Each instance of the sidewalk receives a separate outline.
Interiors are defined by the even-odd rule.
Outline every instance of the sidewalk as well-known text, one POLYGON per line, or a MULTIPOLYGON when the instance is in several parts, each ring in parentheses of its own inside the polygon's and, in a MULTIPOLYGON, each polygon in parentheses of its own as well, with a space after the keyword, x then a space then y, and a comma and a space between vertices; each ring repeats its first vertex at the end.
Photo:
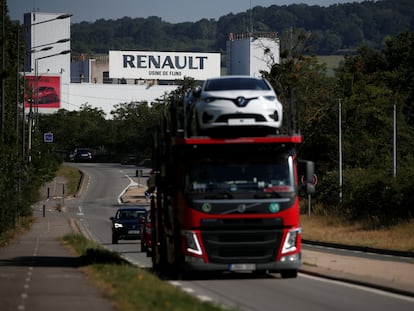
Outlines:
POLYGON ((34 210, 35 221, 29 231, 23 234, 7 246, 0 248, 0 305, 2 311, 17 310, 46 311, 52 310, 69 311, 113 311, 112 303, 104 297, 103 291, 92 284, 80 269, 81 265, 80 258, 60 244, 59 238, 72 232, 69 219, 65 213, 56 208, 61 199, 61 188, 65 180, 57 180, 49 185, 50 199, 47 200, 46 188, 42 194, 42 200, 34 210), (43 218, 43 206, 47 216, 43 218))

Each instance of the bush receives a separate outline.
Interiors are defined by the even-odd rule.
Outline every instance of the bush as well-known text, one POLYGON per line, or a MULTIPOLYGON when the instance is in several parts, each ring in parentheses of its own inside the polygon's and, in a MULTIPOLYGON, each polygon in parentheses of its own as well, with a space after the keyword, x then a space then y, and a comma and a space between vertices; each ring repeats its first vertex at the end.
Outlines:
POLYGON ((326 213, 335 214, 339 216, 344 216, 349 220, 362 220, 374 226, 389 226, 401 220, 406 219, 413 218, 414 214, 414 182, 413 175, 409 169, 401 167, 398 175, 394 178, 391 173, 385 170, 375 169, 350 169, 344 170, 343 175, 342 202, 339 202, 338 174, 334 172, 329 173, 320 179, 317 190, 316 201, 323 205, 326 213))

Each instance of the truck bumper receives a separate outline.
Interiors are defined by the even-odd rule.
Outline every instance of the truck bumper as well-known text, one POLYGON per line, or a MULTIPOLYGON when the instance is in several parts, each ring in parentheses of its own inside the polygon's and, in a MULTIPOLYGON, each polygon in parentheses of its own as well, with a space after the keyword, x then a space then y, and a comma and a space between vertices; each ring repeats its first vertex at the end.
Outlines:
POLYGON ((201 261, 195 260, 191 257, 184 262, 183 269, 185 271, 235 271, 233 272, 242 271, 260 271, 279 272, 283 270, 299 270, 301 267, 301 253, 298 253, 293 256, 286 256, 285 260, 277 262, 257 263, 248 263, 244 264, 236 265, 225 263, 206 263, 201 261))

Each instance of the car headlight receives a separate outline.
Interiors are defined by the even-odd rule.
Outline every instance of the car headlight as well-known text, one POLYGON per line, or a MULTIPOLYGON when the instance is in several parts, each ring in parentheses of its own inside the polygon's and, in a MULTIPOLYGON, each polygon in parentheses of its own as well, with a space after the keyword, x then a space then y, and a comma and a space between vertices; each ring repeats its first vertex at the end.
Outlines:
POLYGON ((124 226, 120 223, 116 223, 115 221, 114 226, 116 228, 121 228, 124 226))
POLYGON ((263 96, 263 98, 269 101, 276 101, 276 96, 270 95, 266 95, 268 96, 263 96))

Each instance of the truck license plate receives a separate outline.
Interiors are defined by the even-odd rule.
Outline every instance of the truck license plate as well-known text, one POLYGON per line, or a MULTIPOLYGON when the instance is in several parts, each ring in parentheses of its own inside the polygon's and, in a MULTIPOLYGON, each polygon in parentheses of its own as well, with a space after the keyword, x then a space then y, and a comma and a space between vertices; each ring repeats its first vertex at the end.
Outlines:
POLYGON ((230 264, 229 266, 229 270, 232 271, 252 271, 256 270, 256 265, 254 264, 249 264, 246 263, 242 264, 230 264))

